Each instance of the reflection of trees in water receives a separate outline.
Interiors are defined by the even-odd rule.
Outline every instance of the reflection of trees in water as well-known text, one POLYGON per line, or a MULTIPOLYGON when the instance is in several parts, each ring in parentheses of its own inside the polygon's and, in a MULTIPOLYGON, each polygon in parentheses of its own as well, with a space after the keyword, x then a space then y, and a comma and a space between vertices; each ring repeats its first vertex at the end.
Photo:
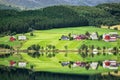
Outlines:
POLYGON ((34 58, 39 58, 41 56, 40 52, 30 52, 32 53, 28 52, 28 55, 34 58))
POLYGON ((38 58, 42 56, 45 56, 51 58, 51 57, 55 57, 56 56, 56 52, 52 51, 53 52, 49 51, 51 52, 47 51, 49 52, 28 52, 28 55, 34 58, 38 58))
POLYGON ((0 58, 6 58, 13 55, 13 53, 11 52, 9 53, 0 53, 0 58))
POLYGON ((120 80, 120 77, 118 76, 114 77, 116 76, 108 75, 106 75, 102 76, 101 74, 89 75, 82 75, 68 74, 53 73, 49 72, 33 72, 30 70, 17 68, 13 68, 2 66, 0 66, 0 79, 5 80, 120 80))

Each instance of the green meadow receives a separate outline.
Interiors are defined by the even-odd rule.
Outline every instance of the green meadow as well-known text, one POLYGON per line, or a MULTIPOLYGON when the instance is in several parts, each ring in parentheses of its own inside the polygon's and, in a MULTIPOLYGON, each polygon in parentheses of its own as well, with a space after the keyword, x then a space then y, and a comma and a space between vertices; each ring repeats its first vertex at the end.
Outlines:
MULTIPOLYGON (((9 40, 9 36, 1 37, 0 38, 0 43, 4 44, 8 44, 12 46, 16 49, 16 48, 20 48, 22 50, 26 49, 33 44, 39 44, 41 46, 46 47, 48 45, 55 45, 57 49, 63 50, 65 49, 64 46, 68 45, 68 50, 76 50, 83 44, 90 45, 94 45, 96 47, 100 47, 102 48, 104 46, 108 48, 113 47, 120 47, 120 40, 118 40, 115 42, 104 42, 102 39, 101 41, 95 40, 78 40, 80 41, 72 40, 74 41, 59 40, 62 34, 63 35, 68 35, 69 33, 76 34, 85 34, 86 30, 87 31, 91 33, 94 32, 98 32, 99 35, 101 35, 105 33, 114 32, 118 32, 120 35, 120 31, 114 30, 104 29, 92 27, 77 27, 73 28, 75 27, 71 28, 62 28, 58 29, 44 30, 37 30, 33 31, 34 36, 30 36, 30 33, 26 33, 24 34, 28 39, 25 41, 21 41, 15 40, 17 41, 11 42, 9 40)), ((101 68, 103 67, 99 67, 98 70, 94 70, 90 69, 91 70, 87 70, 84 68, 73 68, 71 69, 67 67, 62 67, 59 61, 102 61, 107 59, 112 60, 118 60, 119 55, 116 56, 112 55, 107 55, 103 56, 102 54, 98 55, 93 56, 95 57, 90 57, 82 58, 78 53, 74 53, 70 52, 67 57, 63 56, 66 54, 64 53, 57 53, 55 57, 50 57, 52 58, 47 57, 45 53, 43 56, 42 56, 35 58, 34 58, 30 56, 26 53, 22 53, 14 54, 14 55, 7 58, 0 58, 0 64, 8 66, 10 60, 21 61, 27 61, 28 63, 27 68, 30 68, 30 65, 34 65, 34 69, 32 70, 39 71, 44 71, 57 72, 61 73, 78 74, 88 74, 101 73, 105 72, 112 71, 112 70, 101 68)), ((16 37, 20 35, 22 34, 18 34, 14 36, 16 37)))
MULTIPOLYGON (((14 47, 20 47, 22 49, 26 49, 33 44, 39 44, 40 46, 47 47, 45 46, 52 44, 50 45, 55 45, 57 49, 64 49, 64 46, 67 45, 68 47, 68 49, 77 49, 83 44, 90 45, 94 45, 95 47, 99 47, 97 46, 101 47, 105 46, 106 47, 111 47, 118 46, 119 48, 120 40, 118 40, 115 42, 105 42, 101 40, 102 41, 94 40, 81 40, 77 41, 73 40, 74 41, 59 40, 62 35, 66 35, 66 37, 69 33, 76 34, 85 34, 86 30, 87 31, 91 33, 94 32, 98 32, 99 35, 101 35, 105 33, 114 32, 118 32, 120 35, 120 31, 114 30, 104 29, 92 27, 76 27, 78 28, 74 27, 76 28, 72 27, 74 28, 62 28, 58 29, 44 30, 37 30, 33 31, 34 36, 30 36, 30 33, 23 34, 29 39, 25 41, 19 41, 17 40, 13 42, 10 42, 9 39, 10 36, 0 37, 0 43, 7 44, 8 44, 14 47)), ((16 37, 22 34, 18 34, 14 36, 16 36, 16 37)))

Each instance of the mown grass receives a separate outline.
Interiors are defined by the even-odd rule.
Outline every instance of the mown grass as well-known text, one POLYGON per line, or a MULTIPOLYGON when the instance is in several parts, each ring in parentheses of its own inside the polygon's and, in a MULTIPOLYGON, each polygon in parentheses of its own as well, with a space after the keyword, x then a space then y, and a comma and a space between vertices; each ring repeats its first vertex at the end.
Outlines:
MULTIPOLYGON (((21 47, 21 49, 26 49, 33 44, 39 44, 41 46, 45 47, 50 44, 53 45, 57 46, 55 47, 59 49, 64 49, 64 46, 67 45, 68 47, 68 49, 76 49, 82 45, 82 44, 91 45, 95 45, 96 47, 100 46, 99 47, 107 46, 106 47, 120 46, 117 44, 120 44, 120 40, 119 40, 116 42, 105 42, 101 40, 102 41, 94 40, 86 40, 74 41, 76 40, 70 41, 65 41, 61 40, 61 41, 59 40, 62 34, 63 35, 68 35, 69 33, 76 34, 85 34, 86 31, 89 31, 90 33, 94 32, 98 32, 100 36, 101 35, 105 33, 114 32, 118 32, 120 35, 120 31, 105 29, 98 28, 92 27, 88 26, 90 27, 83 27, 64 28, 57 29, 45 30, 39 30, 33 31, 34 35, 35 36, 30 36, 30 33, 26 33, 25 35, 27 36, 28 40, 26 41, 19 41, 17 40, 13 42, 10 42, 9 39, 10 36, 0 37, 0 44, 8 44, 15 47, 15 48, 17 47, 21 47), (22 47, 21 45, 22 43, 22 47)), ((17 38, 17 36, 21 35, 22 34, 18 34, 14 36, 17 38)))
MULTIPOLYGON (((44 47, 47 47, 45 46, 50 44, 53 45, 57 46, 55 47, 59 49, 64 49, 64 46, 67 45, 68 47, 68 49, 78 49, 78 46, 79 48, 82 44, 91 45, 95 45, 95 47, 99 47, 97 46, 101 47, 105 46, 106 47, 110 47, 119 46, 117 45, 119 41, 119 40, 116 42, 105 42, 101 40, 102 41, 94 40, 82 40, 78 41, 72 40, 74 41, 69 41, 59 40, 62 34, 63 35, 68 35, 69 33, 78 34, 85 34, 86 31, 89 31, 90 33, 94 32, 98 32, 100 36, 101 35, 105 33, 114 32, 118 32, 120 35, 120 31, 105 29, 98 28, 92 27, 81 27, 77 28, 65 28, 55 29, 47 30, 39 31, 35 31, 33 32, 35 36, 31 38, 23 44, 22 48, 20 49, 25 49, 31 45, 34 44, 38 44, 44 47)), ((29 33, 26 34, 29 35, 29 33)))

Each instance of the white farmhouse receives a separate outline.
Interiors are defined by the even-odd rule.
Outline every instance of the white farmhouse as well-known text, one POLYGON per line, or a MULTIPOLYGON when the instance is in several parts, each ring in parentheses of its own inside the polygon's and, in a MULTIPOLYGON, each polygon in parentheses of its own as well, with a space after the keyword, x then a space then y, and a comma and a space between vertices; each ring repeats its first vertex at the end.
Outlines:
POLYGON ((22 35, 23 36, 18 36, 18 40, 26 40, 27 39, 26 36, 22 35))
POLYGON ((19 62, 18 65, 20 67, 26 67, 26 64, 28 63, 24 62, 19 62))
POLYGON ((93 40, 97 40, 98 38, 96 33, 92 33, 90 36, 91 39, 93 40))

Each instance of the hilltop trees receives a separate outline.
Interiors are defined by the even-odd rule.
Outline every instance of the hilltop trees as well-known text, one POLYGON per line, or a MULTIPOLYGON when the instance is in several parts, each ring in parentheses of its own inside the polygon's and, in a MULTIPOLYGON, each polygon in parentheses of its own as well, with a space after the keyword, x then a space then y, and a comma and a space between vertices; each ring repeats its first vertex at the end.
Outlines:
POLYGON ((116 3, 116 5, 114 4, 107 4, 99 5, 95 7, 79 6, 54 6, 41 9, 35 10, 22 11, 12 10, 0 10, 0 34, 16 33, 24 33, 30 31, 30 29, 47 30, 45 29, 59 28, 81 26, 94 26, 98 27, 103 24, 104 25, 111 25, 118 24, 119 20, 119 8, 116 7, 117 6, 119 7, 119 4, 116 3), (107 9, 105 8, 108 7, 107 9))

